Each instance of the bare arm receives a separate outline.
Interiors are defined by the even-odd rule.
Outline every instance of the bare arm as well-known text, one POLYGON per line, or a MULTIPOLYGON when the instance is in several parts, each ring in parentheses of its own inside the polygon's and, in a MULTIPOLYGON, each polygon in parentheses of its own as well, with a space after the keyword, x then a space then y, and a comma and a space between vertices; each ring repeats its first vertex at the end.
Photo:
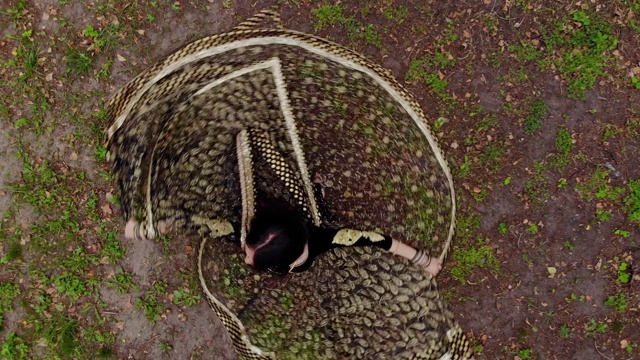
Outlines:
POLYGON ((424 268, 427 272, 433 276, 436 276, 442 268, 442 264, 440 260, 434 257, 432 258, 421 250, 418 250, 398 240, 393 239, 389 252, 395 255, 401 256, 424 268))
POLYGON ((317 228, 318 232, 328 232, 323 237, 327 238, 332 237, 331 243, 327 242, 328 246, 320 252, 326 251, 334 247, 343 246, 375 246, 383 249, 395 255, 401 256, 422 267, 432 276, 436 276, 442 267, 442 262, 437 258, 433 258, 428 255, 422 250, 418 250, 396 239, 373 232, 348 229, 335 230, 327 229, 317 228))

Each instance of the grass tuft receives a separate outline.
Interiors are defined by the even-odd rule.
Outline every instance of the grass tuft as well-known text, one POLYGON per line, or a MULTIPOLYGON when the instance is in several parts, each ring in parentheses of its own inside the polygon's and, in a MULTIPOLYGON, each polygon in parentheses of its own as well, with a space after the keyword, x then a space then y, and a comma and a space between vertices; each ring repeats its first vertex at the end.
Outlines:
POLYGON ((93 56, 91 52, 81 50, 74 48, 70 48, 66 50, 67 66, 67 72, 70 73, 80 74, 88 72, 92 68, 93 64, 93 56))
POLYGON ((624 313, 627 309, 628 304, 628 300, 625 294, 621 291, 619 291, 616 295, 612 295, 608 297, 604 304, 614 309, 619 312, 624 313))
POLYGON ((608 200, 615 202, 619 201, 625 190, 624 188, 616 187, 610 185, 607 179, 610 171, 602 167, 598 167, 594 172, 591 177, 582 183, 576 184, 575 188, 583 199, 590 201, 595 199, 608 200))
POLYGON ((562 170, 566 168, 569 162, 569 155, 573 147, 573 140, 571 134, 564 128, 560 128, 557 133, 555 143, 556 149, 558 153, 554 155, 551 159, 552 166, 559 170, 562 170))
POLYGON ((475 272, 477 268, 485 268, 494 271, 499 271, 500 267, 500 262, 495 256, 493 249, 487 245, 484 241, 479 241, 474 244, 467 242, 465 244, 461 244, 459 248, 452 252, 452 259, 454 260, 454 264, 450 270, 453 277, 462 283, 466 283, 470 275, 471 275, 475 272))
POLYGON ((328 26, 339 26, 346 29, 349 39, 353 41, 357 39, 363 40, 365 44, 374 46, 379 48, 382 44, 381 41, 372 24, 363 24, 356 20, 353 16, 347 17, 344 14, 342 6, 339 4, 334 5, 322 5, 312 11, 312 13, 316 19, 314 27, 315 31, 319 31, 328 26))
POLYGON ((627 214, 628 220, 640 225, 640 180, 630 180, 628 184, 629 195, 627 195, 624 199, 623 211, 627 214))
POLYGON ((534 133, 541 127, 542 123, 542 118, 548 113, 549 109, 548 105, 542 100, 537 100, 532 104, 530 109, 529 114, 525 119, 524 123, 525 133, 530 134, 534 133))

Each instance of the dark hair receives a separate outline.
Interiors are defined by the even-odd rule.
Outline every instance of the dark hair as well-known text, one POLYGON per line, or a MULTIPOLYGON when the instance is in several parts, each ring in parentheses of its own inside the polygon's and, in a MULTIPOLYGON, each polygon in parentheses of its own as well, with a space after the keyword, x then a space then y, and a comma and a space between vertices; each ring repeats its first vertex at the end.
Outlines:
POLYGON ((259 271, 270 270, 282 274, 289 273, 289 265, 293 263, 303 252, 307 241, 307 228, 302 218, 293 212, 280 209, 270 211, 259 211, 251 223, 249 232, 247 235, 246 244, 254 250, 253 266, 259 271))

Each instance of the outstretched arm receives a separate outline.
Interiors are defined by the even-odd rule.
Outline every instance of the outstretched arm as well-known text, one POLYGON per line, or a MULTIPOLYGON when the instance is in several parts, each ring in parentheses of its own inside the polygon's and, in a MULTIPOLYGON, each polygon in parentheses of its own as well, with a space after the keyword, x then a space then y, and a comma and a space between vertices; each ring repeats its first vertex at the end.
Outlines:
MULTIPOLYGON (((379 234, 374 232, 349 229, 333 230, 317 228, 318 233, 323 233, 322 237, 326 239, 331 238, 330 243, 323 249, 318 252, 323 252, 335 247, 354 246, 375 246, 387 251, 395 255, 401 256, 424 268, 431 276, 436 276, 442 268, 442 262, 437 258, 428 256, 423 250, 418 250, 396 239, 393 239, 389 236, 379 234)), ((323 242, 328 243, 325 239, 323 242)))
MULTIPOLYGON (((401 256, 424 268, 431 276, 436 276, 442 268, 442 262, 437 258, 433 258, 428 255, 422 250, 418 250, 400 241, 390 237, 371 232, 343 229, 334 234, 330 247, 343 246, 377 246, 395 255, 401 256)), ((326 217, 331 216, 324 201, 324 192, 322 186, 324 179, 320 174, 315 174, 313 179, 314 191, 321 213, 326 217)))
POLYGON ((396 239, 392 239, 392 243, 389 252, 395 255, 401 256, 424 268, 428 273, 435 277, 438 274, 442 267, 442 262, 437 257, 431 257, 422 250, 418 250, 396 239))

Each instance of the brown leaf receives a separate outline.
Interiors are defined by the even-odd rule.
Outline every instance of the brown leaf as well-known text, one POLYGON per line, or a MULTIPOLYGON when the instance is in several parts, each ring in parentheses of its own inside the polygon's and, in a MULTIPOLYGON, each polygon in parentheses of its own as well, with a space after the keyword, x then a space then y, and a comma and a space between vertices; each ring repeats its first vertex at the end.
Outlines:
POLYGON ((113 212, 112 211, 111 207, 109 203, 105 203, 101 208, 102 211, 107 215, 112 215, 113 212))

